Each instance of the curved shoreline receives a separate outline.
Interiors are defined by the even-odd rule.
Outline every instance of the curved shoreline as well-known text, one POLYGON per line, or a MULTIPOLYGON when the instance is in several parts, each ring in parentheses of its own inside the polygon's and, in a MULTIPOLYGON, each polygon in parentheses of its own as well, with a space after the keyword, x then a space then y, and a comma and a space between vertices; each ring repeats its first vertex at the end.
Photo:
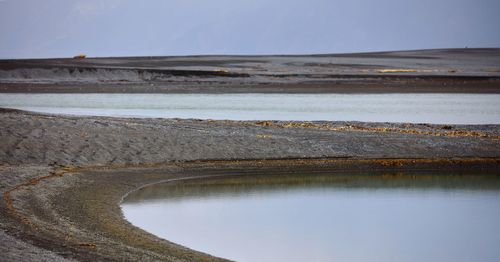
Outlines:
POLYGON ((394 174, 398 172, 431 172, 442 169, 468 172, 478 170, 498 173, 500 169, 500 154, 499 125, 440 125, 348 122, 223 121, 166 119, 145 119, 59 116, 0 109, 0 191, 3 195, 0 205, 0 249, 6 261, 68 261, 72 260, 95 261, 151 260, 184 261, 219 260, 159 238, 133 226, 123 219, 119 204, 125 194, 146 184, 181 178, 221 175, 251 175, 256 173, 327 172, 380 172, 394 174))
MULTIPOLYGON (((397 172, 430 172, 443 169, 467 172, 480 170, 500 174, 500 125, 443 125, 351 122, 233 121, 83 117, 39 114, 14 110, 0 109, 0 225, 0 252, 2 261, 96 261, 151 260, 182 261, 221 260, 161 239, 134 226, 123 219, 119 203, 127 193, 147 184, 173 179, 221 175, 251 175, 257 173, 330 172, 381 172, 397 176, 397 172)), ((223 56, 6 60, 0 60, 0 92, 61 93, 249 93, 437 93, 500 93, 499 49, 444 49, 356 54, 294 56, 223 56)))
POLYGON ((313 172, 348 173, 363 170, 393 174, 403 171, 417 174, 445 169, 459 172, 466 171, 480 170, 498 173, 500 165, 500 158, 455 158, 451 159, 332 159, 260 160, 208 161, 198 161, 164 164, 154 166, 116 167, 94 167, 57 170, 52 176, 26 182, 9 193, 13 200, 15 209, 23 218, 10 215, 11 219, 21 221, 26 225, 19 230, 24 234, 20 239, 56 253, 63 253, 65 258, 81 260, 154 260, 177 261, 216 261, 220 259, 178 245, 159 238, 132 225, 123 218, 119 204, 127 194, 147 185, 170 181, 219 176, 246 175, 268 173, 277 173, 288 174, 296 172, 313 172))

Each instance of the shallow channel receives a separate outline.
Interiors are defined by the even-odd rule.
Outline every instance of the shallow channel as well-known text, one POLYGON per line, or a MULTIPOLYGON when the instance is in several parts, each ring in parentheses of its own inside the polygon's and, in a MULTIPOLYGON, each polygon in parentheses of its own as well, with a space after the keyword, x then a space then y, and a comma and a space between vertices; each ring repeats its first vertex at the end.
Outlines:
POLYGON ((196 179, 158 184, 146 187, 127 195, 121 207, 126 219, 135 225, 158 236, 193 249, 237 261, 500 261, 500 178, 500 174, 470 174, 466 173, 438 174, 344 174, 266 175, 196 179))
POLYGON ((219 119, 236 120, 285 120, 308 121, 320 120, 335 121, 396 122, 442 124, 500 124, 500 94, 494 94, 65 94, 11 94, 0 94, 0 107, 12 108, 39 112, 61 114, 124 117, 173 118, 219 119))

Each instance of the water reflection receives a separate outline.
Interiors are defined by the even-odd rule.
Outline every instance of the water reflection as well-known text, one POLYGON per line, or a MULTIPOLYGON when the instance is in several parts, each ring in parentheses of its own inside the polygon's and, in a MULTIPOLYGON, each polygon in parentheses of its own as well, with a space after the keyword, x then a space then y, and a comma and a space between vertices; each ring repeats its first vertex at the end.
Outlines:
POLYGON ((427 175, 417 174, 343 175, 316 174, 312 175, 271 175, 216 178, 173 182, 150 186, 137 191, 127 197, 122 206, 125 217, 134 224, 161 237, 203 252, 240 261, 499 261, 500 250, 496 247, 500 241, 500 174, 449 174, 427 175))

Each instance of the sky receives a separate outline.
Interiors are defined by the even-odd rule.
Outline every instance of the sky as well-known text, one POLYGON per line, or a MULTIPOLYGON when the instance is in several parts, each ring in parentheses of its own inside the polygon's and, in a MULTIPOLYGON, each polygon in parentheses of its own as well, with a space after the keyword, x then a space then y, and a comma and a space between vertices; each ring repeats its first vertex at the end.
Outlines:
POLYGON ((36 58, 73 56, 80 53, 89 56, 150 56, 216 54, 314 54, 442 48, 483 47, 500 47, 500 0, 492 0, 210 0, 0 0, 0 58, 36 58))

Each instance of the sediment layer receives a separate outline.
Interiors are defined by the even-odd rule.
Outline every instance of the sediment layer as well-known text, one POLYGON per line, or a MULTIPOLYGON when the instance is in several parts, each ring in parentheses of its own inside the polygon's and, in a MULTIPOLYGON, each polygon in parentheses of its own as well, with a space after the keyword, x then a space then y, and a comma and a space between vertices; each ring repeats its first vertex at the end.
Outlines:
POLYGON ((406 92, 404 93, 437 92, 500 93, 500 49, 449 49, 375 53, 289 56, 205 56, 183 57, 134 57, 112 58, 61 59, 11 60, 0 60, 0 92, 27 92, 108 93, 124 92, 131 93, 237 93, 257 92, 262 93, 360 93, 406 92))

